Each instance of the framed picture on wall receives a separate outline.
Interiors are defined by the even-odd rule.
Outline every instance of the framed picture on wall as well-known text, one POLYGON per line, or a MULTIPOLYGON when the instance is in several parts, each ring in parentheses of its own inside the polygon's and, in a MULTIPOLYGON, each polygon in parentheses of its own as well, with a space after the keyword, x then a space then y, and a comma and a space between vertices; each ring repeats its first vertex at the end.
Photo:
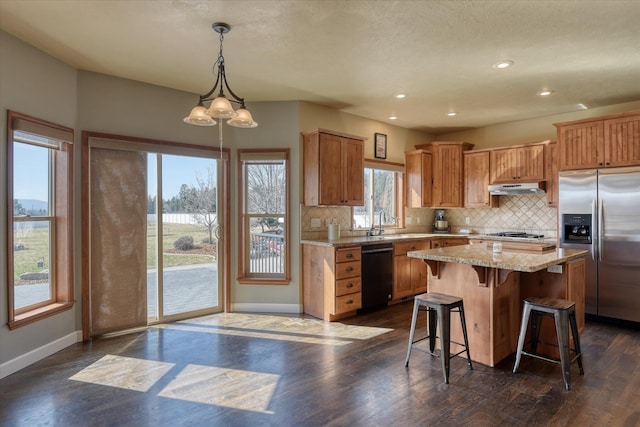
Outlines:
POLYGON ((383 159, 387 159, 387 134, 375 133, 374 144, 374 154, 375 158, 383 159))

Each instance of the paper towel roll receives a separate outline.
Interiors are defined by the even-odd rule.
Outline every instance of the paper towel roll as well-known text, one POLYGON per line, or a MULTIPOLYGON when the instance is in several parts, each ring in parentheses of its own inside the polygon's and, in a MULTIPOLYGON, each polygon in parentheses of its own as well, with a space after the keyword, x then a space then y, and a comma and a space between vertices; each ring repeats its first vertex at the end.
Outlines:
POLYGON ((328 236, 329 240, 336 240, 340 239, 340 225, 338 224, 329 224, 328 229, 328 236))

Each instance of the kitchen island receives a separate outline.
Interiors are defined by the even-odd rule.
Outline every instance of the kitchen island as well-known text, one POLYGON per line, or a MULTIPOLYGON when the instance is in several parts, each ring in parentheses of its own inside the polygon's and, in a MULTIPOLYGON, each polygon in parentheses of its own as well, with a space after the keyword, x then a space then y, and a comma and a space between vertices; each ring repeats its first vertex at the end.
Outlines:
MULTIPOLYGON (((494 254, 491 248, 484 244, 477 244, 407 252, 408 257, 421 259, 429 266, 428 291, 442 293, 463 298, 471 358, 475 361, 492 367, 516 350, 522 310, 523 300, 531 296, 543 296, 573 300, 576 304, 576 315, 580 332, 584 329, 585 258, 586 250, 554 249, 543 251, 506 250, 494 254)), ((557 343, 552 319, 544 317, 541 329, 541 342, 557 343)), ((451 341, 462 342, 462 335, 458 321, 451 321, 451 341)), ((538 350, 552 356, 558 351, 552 347, 541 345, 538 350)))

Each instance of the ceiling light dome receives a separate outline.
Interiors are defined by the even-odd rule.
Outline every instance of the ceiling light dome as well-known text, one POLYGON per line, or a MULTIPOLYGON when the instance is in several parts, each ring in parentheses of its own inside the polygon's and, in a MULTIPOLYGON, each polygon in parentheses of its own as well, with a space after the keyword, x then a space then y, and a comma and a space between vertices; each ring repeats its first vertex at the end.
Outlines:
POLYGON ((225 97, 221 97, 219 96, 212 101, 211 104, 207 110, 207 114, 215 118, 231 118, 236 116, 237 114, 234 110, 229 100, 225 97))
POLYGON ((216 125, 216 121, 208 114, 206 108, 202 105, 198 105, 192 109, 189 115, 183 119, 185 123, 201 126, 212 126, 216 125))
POLYGON ((510 60, 503 60, 493 64, 493 68, 496 69, 503 69, 511 67, 513 64, 514 66, 514 61, 510 60))
POLYGON ((541 91, 540 91, 536 94, 539 96, 546 97, 544 96, 549 96, 555 93, 553 92, 555 91, 546 89, 541 91))
POLYGON ((235 127, 246 128, 254 128, 259 125, 254 121, 250 112, 244 108, 236 110, 237 116, 227 121, 227 125, 228 124, 235 127))

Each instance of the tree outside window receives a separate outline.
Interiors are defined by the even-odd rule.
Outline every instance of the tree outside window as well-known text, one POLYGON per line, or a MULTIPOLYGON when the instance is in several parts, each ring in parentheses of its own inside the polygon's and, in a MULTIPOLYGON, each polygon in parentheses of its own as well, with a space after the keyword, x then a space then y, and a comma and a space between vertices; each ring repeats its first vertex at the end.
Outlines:
POLYGON ((239 150, 239 165, 241 178, 239 184, 241 190, 240 207, 242 214, 240 247, 240 278, 249 282, 267 281, 268 282, 288 280, 289 263, 288 245, 288 151, 273 151, 239 150))
POLYGON ((401 181, 398 176, 400 173, 395 171, 370 167, 365 167, 364 172, 364 180, 365 202, 364 206, 353 207, 353 221, 355 229, 369 229, 372 225, 378 227, 382 219, 382 226, 398 226, 399 209, 398 196, 401 192, 398 188, 401 181))

